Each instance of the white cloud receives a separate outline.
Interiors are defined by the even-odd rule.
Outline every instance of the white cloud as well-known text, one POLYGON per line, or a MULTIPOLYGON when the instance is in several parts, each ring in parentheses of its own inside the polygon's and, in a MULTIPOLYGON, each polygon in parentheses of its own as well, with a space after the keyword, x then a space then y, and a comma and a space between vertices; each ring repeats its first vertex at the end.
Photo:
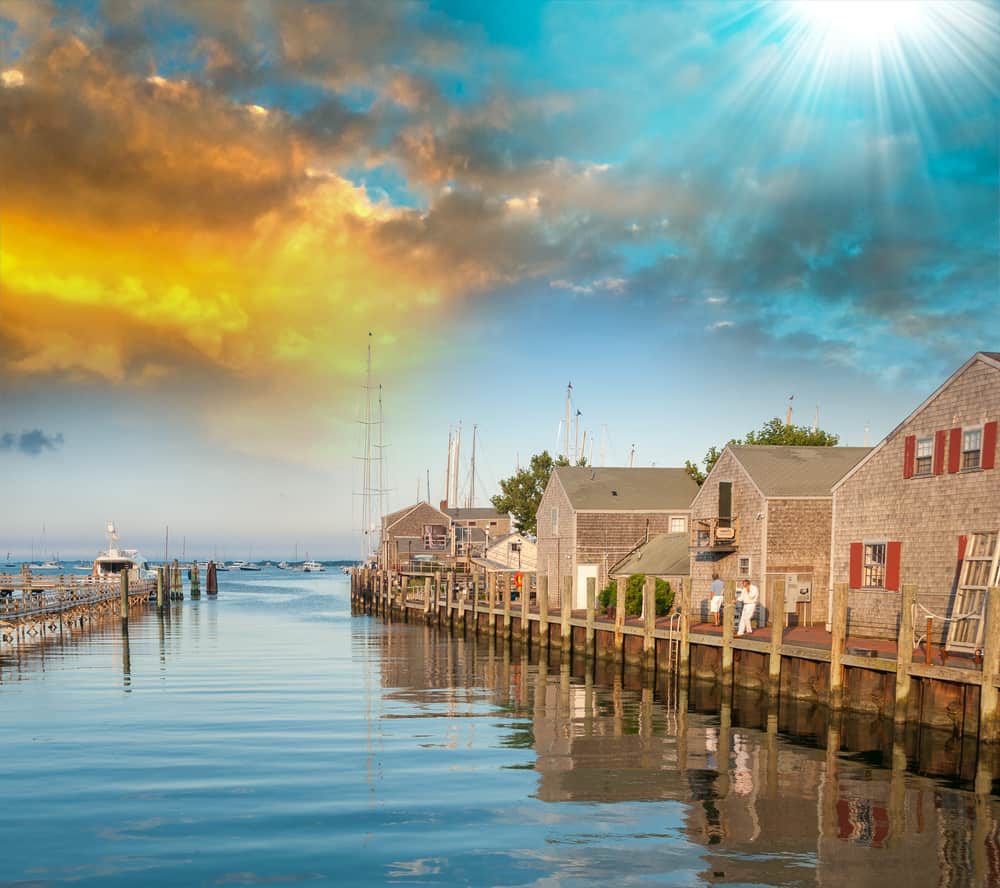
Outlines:
POLYGON ((714 323, 705 328, 710 331, 715 331, 735 327, 734 322, 727 320, 723 320, 714 323))

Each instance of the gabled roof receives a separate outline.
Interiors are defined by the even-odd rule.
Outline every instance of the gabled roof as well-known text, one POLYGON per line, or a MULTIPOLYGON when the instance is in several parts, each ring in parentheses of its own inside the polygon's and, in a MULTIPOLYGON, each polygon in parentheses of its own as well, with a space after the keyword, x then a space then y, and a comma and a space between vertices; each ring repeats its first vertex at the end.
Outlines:
POLYGON ((497 519, 506 517, 505 515, 501 515, 497 510, 491 507, 463 508, 453 507, 442 510, 454 520, 474 520, 497 519))
POLYGON ((602 468, 561 466, 554 469, 554 475, 562 486, 574 509, 578 511, 653 511, 688 510, 698 490, 698 486, 684 468, 602 468))
POLYGON ((871 451, 869 447, 829 447, 773 445, 727 445, 735 458, 743 467, 765 497, 819 497, 832 496, 832 486, 871 451))
POLYGON ((890 431, 874 448, 834 485, 838 487, 879 452, 897 433, 928 405, 956 379, 970 367, 977 362, 981 362, 994 369, 1000 370, 1000 352, 985 352, 981 351, 976 353, 952 374, 927 398, 890 431))
POLYGON ((630 575, 640 573, 656 576, 690 576, 690 540, 687 533, 669 533, 655 536, 614 565, 609 571, 609 575, 630 575))
POLYGON ((387 530, 391 529, 397 523, 422 507, 427 507, 440 515, 447 520, 451 518, 446 513, 427 502, 420 502, 384 516, 383 521, 383 528, 387 530))

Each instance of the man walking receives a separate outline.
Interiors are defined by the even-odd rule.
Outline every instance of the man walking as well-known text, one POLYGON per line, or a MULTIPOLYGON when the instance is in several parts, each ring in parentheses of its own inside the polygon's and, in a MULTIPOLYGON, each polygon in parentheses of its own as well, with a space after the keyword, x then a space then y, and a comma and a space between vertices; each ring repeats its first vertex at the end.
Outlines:
POLYGON ((756 609, 759 598, 759 591, 757 587, 751 583, 748 578, 743 581, 743 588, 738 599, 743 603, 743 606, 738 627, 737 635, 742 636, 752 632, 751 621, 756 609))

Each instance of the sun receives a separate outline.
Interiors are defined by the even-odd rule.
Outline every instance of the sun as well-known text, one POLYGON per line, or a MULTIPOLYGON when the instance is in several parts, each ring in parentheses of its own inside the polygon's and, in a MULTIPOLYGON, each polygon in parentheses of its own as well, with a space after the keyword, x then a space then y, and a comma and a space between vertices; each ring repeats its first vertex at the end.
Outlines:
POLYGON ((937 4, 930 0, 797 0, 792 5, 792 11, 802 25, 816 31, 825 42, 839 45, 843 48, 877 46, 907 38, 924 38, 932 27, 937 4))

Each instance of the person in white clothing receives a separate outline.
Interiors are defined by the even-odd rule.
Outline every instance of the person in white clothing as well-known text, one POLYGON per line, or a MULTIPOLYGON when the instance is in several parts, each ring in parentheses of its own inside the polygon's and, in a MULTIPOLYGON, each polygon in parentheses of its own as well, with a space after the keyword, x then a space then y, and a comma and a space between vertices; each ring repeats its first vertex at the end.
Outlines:
POLYGON ((759 598, 759 589, 748 580, 744 580, 742 589, 739 598, 743 605, 738 626, 737 635, 740 636, 752 632, 751 621, 756 609, 759 598))

